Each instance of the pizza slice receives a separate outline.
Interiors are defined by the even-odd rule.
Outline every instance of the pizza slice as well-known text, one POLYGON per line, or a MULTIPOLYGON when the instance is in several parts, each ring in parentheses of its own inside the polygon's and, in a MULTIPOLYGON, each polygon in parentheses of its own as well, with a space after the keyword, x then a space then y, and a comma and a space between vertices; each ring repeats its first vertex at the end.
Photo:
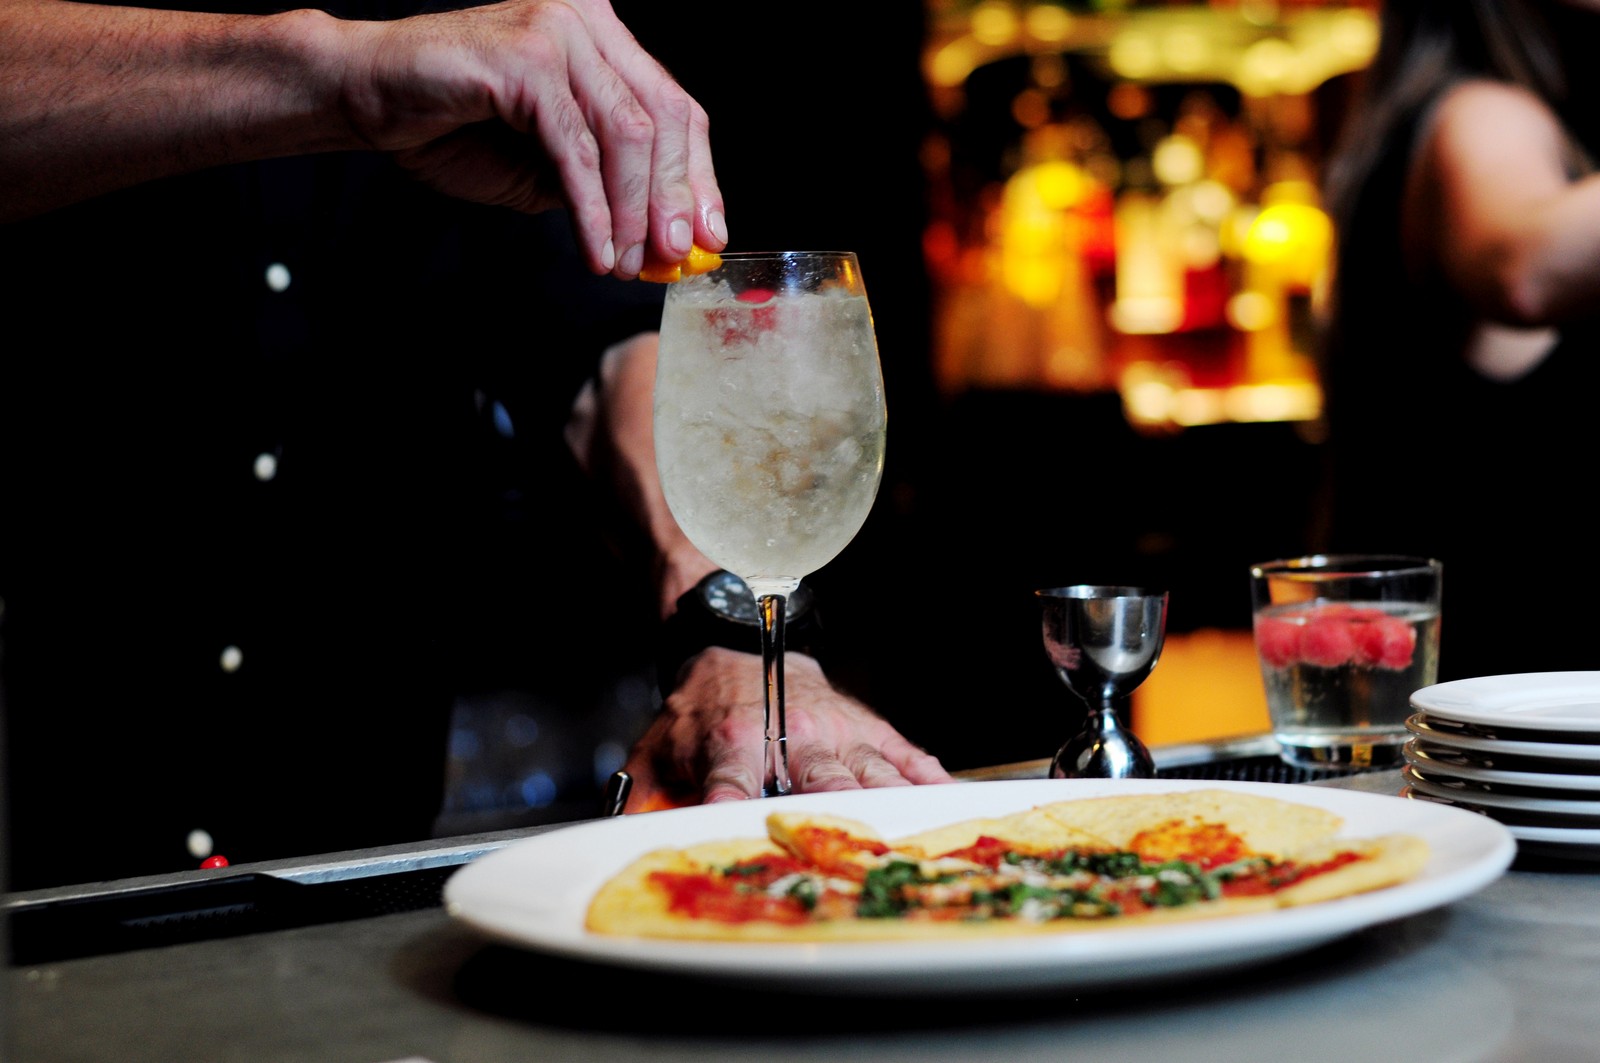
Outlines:
POLYGON ((870 826, 854 819, 813 814, 780 812, 771 814, 766 821, 769 839, 786 853, 820 872, 860 881, 874 868, 882 864, 890 849, 870 826))
POLYGON ((1223 862, 1241 855, 1284 856, 1313 842, 1336 835, 1343 826, 1342 818, 1329 811, 1309 805, 1248 793, 1218 789, 1197 790, 1077 799, 1041 806, 1036 812, 1061 827, 1093 834, 1118 847, 1137 849, 1147 855, 1223 862))

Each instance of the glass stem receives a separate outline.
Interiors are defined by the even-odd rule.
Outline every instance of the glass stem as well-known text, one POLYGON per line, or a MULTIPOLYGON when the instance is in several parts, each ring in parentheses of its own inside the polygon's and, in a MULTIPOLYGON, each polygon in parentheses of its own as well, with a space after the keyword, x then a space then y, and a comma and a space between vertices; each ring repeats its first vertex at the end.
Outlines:
POLYGON ((784 630, 787 600, 785 595, 761 595, 758 602, 761 622, 762 653, 765 675, 764 747, 763 752, 764 767, 763 796, 779 796, 789 793, 791 788, 787 755, 784 691, 784 630))

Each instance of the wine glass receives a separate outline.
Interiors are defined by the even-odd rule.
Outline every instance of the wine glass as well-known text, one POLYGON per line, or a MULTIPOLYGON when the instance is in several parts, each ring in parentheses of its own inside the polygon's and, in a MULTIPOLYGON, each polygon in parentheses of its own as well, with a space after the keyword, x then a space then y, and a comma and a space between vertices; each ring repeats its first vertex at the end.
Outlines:
POLYGON ((1062 746, 1052 761, 1051 778, 1152 778, 1156 774, 1154 762, 1146 747, 1118 717, 1129 695, 1155 669, 1164 641, 1168 593, 1127 586, 1076 585, 1035 591, 1040 606, 1045 650, 1062 681, 1089 706, 1084 728, 1062 746))
POLYGON ((790 790, 784 709, 783 636, 787 601, 804 578, 834 558, 856 535, 874 504, 885 458, 886 405, 872 319, 857 257, 849 252, 724 253, 719 267, 669 284, 663 312, 654 395, 654 434, 659 476, 668 507, 686 536, 706 557, 743 579, 758 603, 765 678, 763 796, 782 795, 790 790))

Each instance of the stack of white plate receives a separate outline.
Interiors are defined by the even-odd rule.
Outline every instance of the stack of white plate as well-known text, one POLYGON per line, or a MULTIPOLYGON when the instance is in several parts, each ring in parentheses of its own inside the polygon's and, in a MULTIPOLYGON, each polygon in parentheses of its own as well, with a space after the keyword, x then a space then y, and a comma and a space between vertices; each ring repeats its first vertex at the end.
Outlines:
POLYGON ((1441 683, 1418 690, 1409 700, 1415 712, 1405 724, 1412 735, 1404 747, 1404 796, 1472 809, 1500 821, 1518 839, 1519 851, 1561 858, 1600 859, 1600 672, 1550 672, 1492 676, 1441 683))

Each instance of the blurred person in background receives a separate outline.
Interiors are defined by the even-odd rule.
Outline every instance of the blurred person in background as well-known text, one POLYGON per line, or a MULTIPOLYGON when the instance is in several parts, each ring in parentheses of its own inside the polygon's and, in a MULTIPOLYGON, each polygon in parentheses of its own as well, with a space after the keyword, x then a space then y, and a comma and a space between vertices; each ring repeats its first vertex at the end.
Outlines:
POLYGON ((1595 629, 1583 606, 1600 590, 1600 571, 1586 560, 1590 481, 1585 468, 1600 384, 1600 188, 1593 161, 1600 144, 1600 72, 1591 58, 1600 39, 1600 3, 1556 0, 1385 0, 1379 54, 1361 80, 1342 143, 1327 171, 1327 194, 1339 241, 1324 348, 1331 466, 1327 547, 1339 551, 1409 552, 1437 557, 1445 564, 1440 680, 1477 675, 1596 667, 1595 629))
MULTIPOLYGON (((704 112, 599 0, 528 0, 420 15, 416 4, 353 3, 270 15, 153 10, 42 0, 0 1, 0 273, 15 332, 0 378, 0 563, 13 889, 192 868, 213 852, 235 863, 426 838, 440 809, 450 706, 466 694, 527 684, 565 711, 595 713, 617 671, 648 661, 656 621, 700 565, 680 544, 646 543, 643 554, 675 560, 642 579, 601 535, 597 490, 631 516, 649 513, 648 406, 614 401, 629 372, 603 374, 573 435, 591 469, 634 477, 600 485, 586 478, 563 436, 574 398, 606 349, 614 368, 649 364, 662 292, 632 279, 647 261, 675 261, 693 242, 719 250, 728 239, 704 112)), ((671 731, 647 734, 634 760, 692 799, 754 794, 760 771, 759 656, 715 650, 687 671, 671 731)), ((798 661, 790 725, 797 788, 824 789, 949 778, 881 719, 798 661)))

